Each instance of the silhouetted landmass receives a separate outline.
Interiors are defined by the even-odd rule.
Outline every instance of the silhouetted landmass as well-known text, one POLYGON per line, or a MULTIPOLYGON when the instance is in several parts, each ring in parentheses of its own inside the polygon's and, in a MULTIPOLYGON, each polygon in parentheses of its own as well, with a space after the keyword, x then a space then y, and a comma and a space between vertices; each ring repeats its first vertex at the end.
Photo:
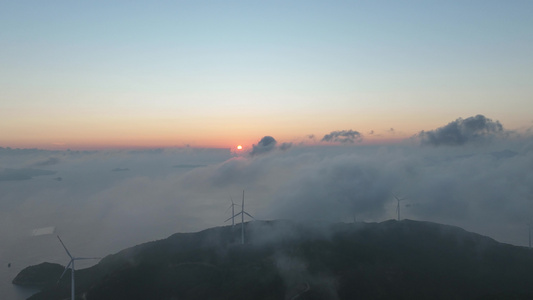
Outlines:
POLYGON ((57 173, 54 171, 45 170, 29 168, 16 169, 6 168, 1 170, 0 171, 0 181, 16 181, 29 180, 33 178, 33 177, 56 174, 57 173))
MULTIPOLYGON (((492 239, 451 226, 407 220, 399 222, 393 220, 380 223, 331 224, 323 223, 297 223, 285 221, 256 221, 245 224, 246 244, 240 245, 240 225, 213 228, 196 233, 180 233, 163 240, 142 244, 105 257, 98 265, 76 272, 77 295, 86 299, 475 299, 533 299, 533 253, 530 249, 496 242, 492 239)), ((70 275, 66 273, 59 285, 50 285, 29 299, 63 299, 68 297, 70 290, 70 275)))
POLYGON ((58 264, 45 262, 38 265, 27 268, 23 270, 14 278, 12 282, 17 285, 24 286, 28 286, 32 287, 43 288, 55 284, 63 271, 65 267, 58 264))

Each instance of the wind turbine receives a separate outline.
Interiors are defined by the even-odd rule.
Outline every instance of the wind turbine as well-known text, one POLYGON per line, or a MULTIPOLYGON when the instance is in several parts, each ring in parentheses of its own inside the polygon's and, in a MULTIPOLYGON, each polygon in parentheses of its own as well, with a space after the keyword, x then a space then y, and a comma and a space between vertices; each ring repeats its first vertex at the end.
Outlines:
POLYGON ((243 245, 244 243, 244 216, 245 214, 255 220, 255 218, 248 213, 249 212, 244 211, 244 189, 243 191, 243 195, 241 208, 241 212, 238 213, 227 219, 226 221, 228 221, 228 220, 238 216, 239 215, 241 215, 241 241, 243 245))
POLYGON ((230 194, 231 204, 226 210, 226 213, 231 207, 232 211, 232 217, 231 217, 225 221, 225 222, 229 220, 230 218, 232 221, 232 227, 236 226, 235 225, 235 221, 234 220, 235 214, 234 207, 238 205, 233 202, 231 195, 230 194))
POLYGON ((394 197, 397 201, 397 220, 400 221, 400 201, 402 201, 406 199, 407 198, 401 198, 397 197, 394 193, 393 195, 394 197))
POLYGON ((101 259, 102 258, 96 257, 87 257, 89 258, 81 257, 73 257, 70 253, 58 235, 58 236, 57 236, 63 247, 70 258, 71 258, 69 264, 66 266, 64 271, 58 280, 58 283, 64 275, 70 266, 71 268, 71 300, 75 300, 75 280, 74 271, 75 269, 74 264, 75 260, 99 259, 101 259))

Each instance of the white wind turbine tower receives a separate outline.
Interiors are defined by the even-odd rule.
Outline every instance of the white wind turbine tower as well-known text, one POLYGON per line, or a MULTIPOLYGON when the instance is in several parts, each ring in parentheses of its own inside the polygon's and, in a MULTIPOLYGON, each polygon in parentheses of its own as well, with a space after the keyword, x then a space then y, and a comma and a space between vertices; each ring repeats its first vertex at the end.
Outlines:
POLYGON ((527 222, 528 231, 529 235, 529 249, 531 249, 531 222, 527 222))
POLYGON ((225 221, 227 221, 239 215, 241 215, 241 241, 243 245, 244 243, 244 216, 245 214, 255 220, 255 218, 248 213, 249 212, 244 211, 244 189, 243 191, 243 195, 241 208, 241 212, 238 213, 234 215, 230 218, 225 221))
POLYGON ((400 221, 400 202, 404 200, 406 200, 406 198, 401 198, 397 197, 394 193, 393 195, 394 197, 397 201, 397 220, 400 221))
MULTIPOLYGON (((531 233, 532 221, 531 216, 529 216, 526 224, 528 227, 528 244, 530 250, 532 246, 531 233)), ((530 206, 528 210, 529 211, 531 211, 531 201, 528 201, 530 206)), ((533 200, 533 196, 532 198, 531 196, 529 200, 533 200)))
POLYGON ((70 266, 71 270, 71 300, 75 300, 75 278, 74 273, 75 269, 74 264, 75 260, 99 259, 101 259, 102 258, 96 257, 87 257, 89 258, 81 257, 73 257, 70 253, 67 248, 62 241, 59 236, 57 236, 63 247, 70 258, 70 263, 66 266, 64 271, 58 280, 58 283, 64 275, 70 266))

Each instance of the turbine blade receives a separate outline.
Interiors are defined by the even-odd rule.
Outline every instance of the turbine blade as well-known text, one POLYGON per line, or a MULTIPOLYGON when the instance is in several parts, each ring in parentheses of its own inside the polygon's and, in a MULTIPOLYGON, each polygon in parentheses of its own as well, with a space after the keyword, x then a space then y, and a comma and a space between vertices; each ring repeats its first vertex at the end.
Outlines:
POLYGON ((397 199, 395 200, 398 200, 398 202, 408 199, 406 198, 399 198, 395 196, 393 197, 397 199))
POLYGON ((225 211, 226 214, 229 210, 230 208, 231 210, 232 206, 231 204, 225 211))
POLYGON ((103 259, 100 257, 76 257, 72 259, 75 260, 83 260, 98 259, 103 259))
POLYGON ((255 218, 248 213, 246 212, 243 213, 255 220, 255 218))
POLYGON ((399 202, 407 199, 409 198, 404 198, 406 197, 402 198, 399 197, 395 194, 393 194, 394 198, 399 202))
POLYGON ((226 212, 231 208, 235 206, 236 205, 233 200, 231 194, 229 194, 231 203, 230 205, 226 210, 226 212))
POLYGON ((73 259, 71 259, 69 263, 65 268, 63 272, 59 278, 57 282, 57 285, 61 279, 69 268, 71 266, 73 259))
POLYGON ((72 260, 73 257, 72 256, 65 245, 64 244, 60 238, 58 234, 57 236, 58 238, 64 248, 66 252, 72 260))
POLYGON ((232 219, 233 218, 234 218, 240 215, 241 214, 243 213, 241 212, 240 212, 236 214, 231 217, 230 217, 223 222, 226 222, 232 219))

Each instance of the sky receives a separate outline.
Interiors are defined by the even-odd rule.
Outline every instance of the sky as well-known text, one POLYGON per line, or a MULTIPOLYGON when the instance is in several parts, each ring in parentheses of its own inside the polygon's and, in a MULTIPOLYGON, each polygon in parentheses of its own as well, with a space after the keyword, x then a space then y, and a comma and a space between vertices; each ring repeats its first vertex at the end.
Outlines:
POLYGON ((0 3, 0 239, 0 265, 13 264, 9 269, 0 268, 0 298, 23 299, 24 292, 14 291, 10 281, 24 267, 46 261, 67 263, 57 233, 73 253, 82 256, 103 256, 140 243, 163 238, 177 232, 191 232, 228 224, 230 200, 239 201, 245 190, 247 211, 259 220, 286 219, 337 222, 379 222, 397 217, 395 194, 404 199, 400 204, 401 218, 455 225, 513 245, 528 246, 528 224, 533 217, 533 19, 532 1, 221 1, 161 1, 156 4, 140 1, 42 2, 4 1, 0 3), (52 228, 55 233, 32 237, 34 228, 52 228))
POLYGON ((335 130, 355 130, 366 136, 364 143, 387 143, 411 136, 422 130, 430 130, 457 118, 481 114, 500 121, 510 129, 523 130, 532 126, 533 37, 531 33, 533 5, 530 1, 334 1, 162 1, 156 4, 145 1, 38 2, 22 1, 1 1, 0 10, 0 146, 16 148, 73 149, 179 147, 183 146, 229 148, 241 144, 250 147, 260 136, 271 135, 284 142, 302 141, 310 134, 321 136, 335 130))

